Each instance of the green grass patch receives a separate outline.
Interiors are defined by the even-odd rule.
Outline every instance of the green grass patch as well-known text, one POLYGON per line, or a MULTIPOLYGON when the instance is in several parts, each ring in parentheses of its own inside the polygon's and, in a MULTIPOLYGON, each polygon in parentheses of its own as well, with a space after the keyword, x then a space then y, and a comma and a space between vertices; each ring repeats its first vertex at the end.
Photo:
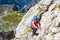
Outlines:
POLYGON ((18 23, 20 22, 22 18, 25 14, 26 13, 17 13, 17 11, 13 11, 12 9, 13 5, 9 6, 11 7, 7 7, 6 11, 7 9, 7 14, 4 15, 4 9, 3 7, 0 11, 0 15, 2 15, 2 17, 0 21, 0 29, 1 27, 3 31, 4 28, 4 30, 8 30, 10 28, 14 26, 15 27, 17 27, 18 23), (3 20, 3 21, 2 22, 2 20, 3 20))
POLYGON ((60 4, 58 4, 57 7, 60 8, 60 4))
POLYGON ((19 23, 24 15, 25 14, 18 14, 20 15, 16 14, 9 14, 7 15, 2 17, 2 20, 6 21, 10 23, 14 23, 16 25, 19 23))
POLYGON ((14 13, 12 14, 8 14, 2 17, 2 20, 7 22, 3 23, 5 22, 1 23, 4 25, 1 25, 7 29, 9 29, 9 27, 15 26, 16 27, 21 20, 24 15, 25 14, 19 14, 19 15, 14 13))
POLYGON ((27 27, 26 30, 28 32, 32 32, 32 29, 29 27, 27 27))
POLYGON ((39 38, 39 40, 42 40, 42 38, 39 38))
POLYGON ((53 9, 54 11, 57 7, 58 8, 60 9, 60 4, 59 4, 55 5, 55 7, 53 9))
POLYGON ((40 11, 38 12, 42 12, 43 11, 41 7, 39 7, 36 9, 40 11))

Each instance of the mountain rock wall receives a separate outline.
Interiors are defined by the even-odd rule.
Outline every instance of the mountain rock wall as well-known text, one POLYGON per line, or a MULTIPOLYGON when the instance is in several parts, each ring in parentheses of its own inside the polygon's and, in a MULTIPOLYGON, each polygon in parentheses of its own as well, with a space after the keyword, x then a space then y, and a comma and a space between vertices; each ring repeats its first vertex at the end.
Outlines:
POLYGON ((16 29, 16 36, 15 40, 60 40, 60 35, 59 37, 60 33, 60 0, 41 0, 39 3, 32 7, 30 9, 24 16, 21 21, 18 25, 16 29), (41 16, 41 22, 40 20, 41 26, 40 25, 41 29, 42 30, 38 29, 37 32, 40 34, 37 36, 32 37, 34 38, 31 37, 32 31, 28 31, 32 29, 30 29, 31 25, 31 21, 34 15, 38 15, 40 17, 41 16), (43 15, 41 15, 41 14, 42 14, 43 15))

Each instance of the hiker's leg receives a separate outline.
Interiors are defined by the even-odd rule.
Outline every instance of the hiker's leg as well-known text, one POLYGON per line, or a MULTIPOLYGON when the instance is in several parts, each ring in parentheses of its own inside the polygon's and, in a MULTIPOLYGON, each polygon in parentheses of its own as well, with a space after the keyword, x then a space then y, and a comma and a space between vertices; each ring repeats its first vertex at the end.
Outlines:
POLYGON ((34 28, 34 35, 36 33, 37 29, 38 28, 34 28))
POLYGON ((33 37, 36 33, 37 29, 35 28, 33 28, 33 37))
POLYGON ((36 35, 37 28, 36 29, 35 27, 34 32, 36 35))
POLYGON ((35 30, 35 35, 38 35, 38 33, 36 33, 37 29, 36 27, 35 30))
POLYGON ((32 36, 34 36, 34 28, 32 28, 32 36))

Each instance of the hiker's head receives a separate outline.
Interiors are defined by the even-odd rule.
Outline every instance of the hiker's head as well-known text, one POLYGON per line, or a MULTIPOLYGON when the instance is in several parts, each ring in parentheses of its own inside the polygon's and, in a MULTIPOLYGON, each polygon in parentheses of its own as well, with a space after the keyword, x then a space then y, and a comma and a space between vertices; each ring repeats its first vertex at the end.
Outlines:
POLYGON ((36 14, 34 17, 33 15, 33 20, 38 20, 38 16, 36 14))

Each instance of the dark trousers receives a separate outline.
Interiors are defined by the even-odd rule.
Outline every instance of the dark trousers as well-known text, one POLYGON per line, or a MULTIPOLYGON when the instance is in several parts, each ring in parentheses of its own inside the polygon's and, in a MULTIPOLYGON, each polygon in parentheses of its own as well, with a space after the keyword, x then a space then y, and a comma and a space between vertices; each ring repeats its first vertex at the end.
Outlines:
POLYGON ((37 35, 36 30, 37 32, 37 28, 32 28, 33 31, 31 32, 33 33, 32 36, 37 35))

